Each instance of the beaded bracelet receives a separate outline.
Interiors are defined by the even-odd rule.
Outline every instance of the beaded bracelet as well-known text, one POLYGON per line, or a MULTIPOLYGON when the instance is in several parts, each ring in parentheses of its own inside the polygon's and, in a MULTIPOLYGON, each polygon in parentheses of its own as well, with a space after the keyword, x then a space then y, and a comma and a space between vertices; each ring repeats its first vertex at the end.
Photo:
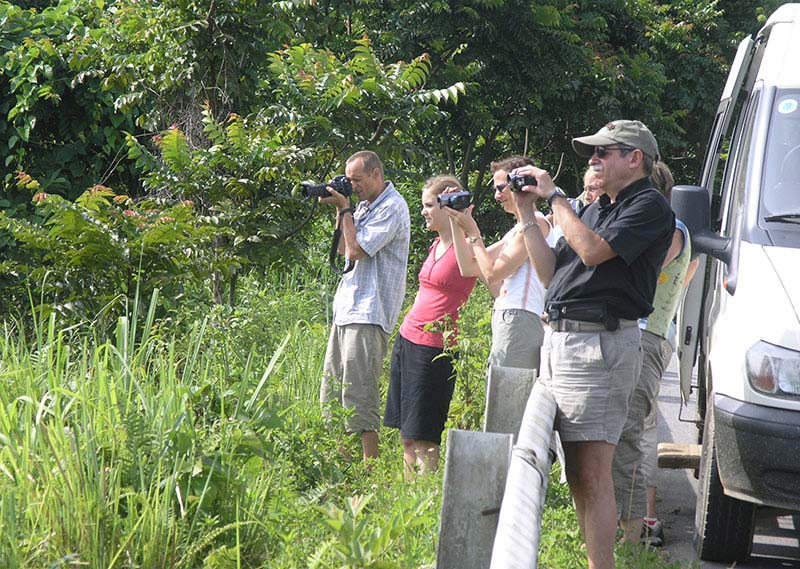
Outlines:
POLYGON ((538 221, 536 220, 532 220, 527 222, 522 226, 520 232, 523 233, 533 226, 538 227, 538 221))

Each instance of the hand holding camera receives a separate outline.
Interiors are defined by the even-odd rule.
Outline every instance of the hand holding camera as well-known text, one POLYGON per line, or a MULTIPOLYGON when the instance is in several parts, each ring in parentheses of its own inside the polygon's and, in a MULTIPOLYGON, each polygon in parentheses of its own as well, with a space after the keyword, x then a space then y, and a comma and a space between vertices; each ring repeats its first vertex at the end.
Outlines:
POLYGON ((514 198, 518 204, 525 194, 536 196, 534 198, 547 198, 554 190, 555 186, 548 172, 534 166, 524 166, 514 170, 508 174, 508 182, 514 198))
POLYGON ((305 199, 314 198, 326 198, 332 195, 327 189, 329 187, 345 197, 352 195, 353 191, 352 185, 349 179, 344 175, 338 175, 326 184, 314 184, 311 182, 301 182, 302 194, 305 199))
POLYGON ((537 181, 535 177, 531 175, 520 174, 515 170, 507 174, 507 180, 510 191, 515 192, 521 192, 523 187, 528 186, 538 186, 537 181))
POLYGON ((476 222, 472 216, 472 211, 474 206, 467 201, 471 197, 469 191, 459 191, 458 188, 452 187, 447 189, 437 197, 441 207, 444 207, 444 211, 450 218, 454 228, 458 228, 468 236, 473 235, 480 236, 480 231, 476 222), (448 199, 455 199, 455 205, 459 207, 454 207, 445 203, 448 199), (454 196, 454 198, 448 198, 448 196, 454 196), (458 197, 465 194, 465 197, 458 197))
POLYGON ((437 201, 440 207, 447 207, 458 211, 462 211, 469 207, 471 200, 471 195, 469 191, 452 191, 439 194, 437 197, 437 201))

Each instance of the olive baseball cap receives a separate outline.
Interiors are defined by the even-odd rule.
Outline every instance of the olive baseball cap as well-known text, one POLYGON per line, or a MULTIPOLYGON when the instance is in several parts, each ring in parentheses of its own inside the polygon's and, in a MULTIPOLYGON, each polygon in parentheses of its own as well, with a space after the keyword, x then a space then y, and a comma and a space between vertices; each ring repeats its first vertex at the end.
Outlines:
POLYGON ((593 135, 577 137, 572 140, 572 145, 576 153, 582 157, 589 158, 593 155, 595 147, 599 146, 622 145, 641 150, 646 155, 655 161, 659 160, 659 154, 657 142, 651 131, 642 122, 633 120, 617 120, 607 124, 593 135))

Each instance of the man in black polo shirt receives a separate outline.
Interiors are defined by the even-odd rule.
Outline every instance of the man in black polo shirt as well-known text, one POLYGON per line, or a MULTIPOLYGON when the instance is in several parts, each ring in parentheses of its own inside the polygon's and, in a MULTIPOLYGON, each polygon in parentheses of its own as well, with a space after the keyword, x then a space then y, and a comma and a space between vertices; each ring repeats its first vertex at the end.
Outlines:
POLYGON ((556 187, 546 171, 533 167, 519 168, 515 174, 533 176, 537 182, 514 194, 522 218, 524 238, 528 254, 548 292, 545 303, 551 330, 542 349, 540 377, 550 388, 558 404, 557 427, 565 450, 565 469, 586 544, 590 569, 614 567, 613 551, 617 517, 611 469, 615 448, 626 420, 628 402, 641 368, 640 334, 636 320, 650 313, 660 267, 668 250, 675 225, 674 216, 665 198, 654 188, 648 176, 658 155, 658 144, 649 129, 639 121, 621 120, 609 123, 594 135, 576 138, 571 141, 576 152, 587 159, 606 195, 575 214, 562 190, 556 187), (546 198, 564 234, 553 249, 548 247, 535 222, 533 205, 537 198, 546 198))

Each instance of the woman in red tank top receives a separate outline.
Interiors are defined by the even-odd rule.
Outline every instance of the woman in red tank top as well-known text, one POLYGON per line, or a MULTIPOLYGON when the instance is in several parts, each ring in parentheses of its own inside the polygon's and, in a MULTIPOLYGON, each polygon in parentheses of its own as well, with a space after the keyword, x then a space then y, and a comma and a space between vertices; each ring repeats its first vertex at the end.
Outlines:
POLYGON ((461 189, 459 181, 453 176, 438 176, 428 179, 422 189, 422 213, 427 229, 438 234, 430 247, 428 256, 419 273, 419 289, 413 305, 403 320, 393 348, 384 425, 400 429, 403 446, 404 466, 407 480, 412 478, 418 466, 421 473, 436 470, 439 460, 441 438, 453 393, 455 381, 450 353, 444 355, 445 345, 451 347, 454 343, 459 307, 465 303, 474 288, 476 278, 461 276, 453 249, 451 225, 437 198, 445 189, 454 187, 461 189))

